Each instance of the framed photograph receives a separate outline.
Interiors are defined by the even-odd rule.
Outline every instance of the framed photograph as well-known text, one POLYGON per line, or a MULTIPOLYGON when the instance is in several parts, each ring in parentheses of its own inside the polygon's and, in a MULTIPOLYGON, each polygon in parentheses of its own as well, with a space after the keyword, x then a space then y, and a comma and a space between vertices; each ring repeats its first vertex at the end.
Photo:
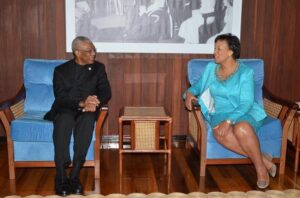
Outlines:
POLYGON ((240 38, 242 0, 65 0, 66 14, 66 46, 67 52, 71 52, 71 42, 77 36, 85 36, 91 39, 95 45, 98 52, 111 53, 174 53, 197 54, 212 54, 214 49, 214 40, 217 35, 224 33, 232 33, 240 38))

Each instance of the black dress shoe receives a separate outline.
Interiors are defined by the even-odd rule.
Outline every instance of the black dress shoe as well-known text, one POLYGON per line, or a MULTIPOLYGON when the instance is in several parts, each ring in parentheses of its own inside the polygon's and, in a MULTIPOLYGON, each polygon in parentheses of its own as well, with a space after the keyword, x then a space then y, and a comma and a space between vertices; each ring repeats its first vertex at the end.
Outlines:
POLYGON ((71 190, 70 186, 69 181, 68 179, 64 179, 58 180, 56 178, 55 183, 55 191, 56 195, 63 196, 71 195, 70 194, 71 190))
POLYGON ((73 194, 80 195, 83 195, 83 187, 79 179, 80 178, 73 178, 71 179, 70 180, 71 193, 73 194))

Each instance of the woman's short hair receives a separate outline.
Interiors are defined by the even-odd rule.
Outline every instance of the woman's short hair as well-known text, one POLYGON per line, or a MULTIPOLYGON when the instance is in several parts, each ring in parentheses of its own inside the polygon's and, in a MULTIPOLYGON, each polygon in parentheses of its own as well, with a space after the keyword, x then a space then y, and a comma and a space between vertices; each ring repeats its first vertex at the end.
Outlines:
POLYGON ((225 41, 226 41, 229 47, 229 49, 233 51, 233 57, 234 59, 238 59, 240 56, 240 46, 241 48, 240 42, 238 37, 230 33, 226 34, 224 34, 218 35, 215 39, 215 43, 220 40, 225 41))

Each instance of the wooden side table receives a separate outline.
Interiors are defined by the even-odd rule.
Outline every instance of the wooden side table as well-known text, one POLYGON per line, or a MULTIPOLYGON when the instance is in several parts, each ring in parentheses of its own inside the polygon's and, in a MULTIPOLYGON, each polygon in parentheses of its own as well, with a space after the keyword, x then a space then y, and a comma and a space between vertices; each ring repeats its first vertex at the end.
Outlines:
POLYGON ((158 153, 167 155, 167 163, 168 175, 170 175, 171 169, 171 149, 172 127, 172 119, 166 111, 164 107, 133 107, 127 106, 121 109, 119 119, 119 166, 120 174, 122 174, 122 158, 123 154, 128 153, 158 153), (124 144, 123 129, 124 122, 130 122, 130 148, 124 148, 124 144), (165 126, 162 134, 160 128, 161 124, 165 126), (160 140, 163 140, 163 146, 160 145, 160 140))

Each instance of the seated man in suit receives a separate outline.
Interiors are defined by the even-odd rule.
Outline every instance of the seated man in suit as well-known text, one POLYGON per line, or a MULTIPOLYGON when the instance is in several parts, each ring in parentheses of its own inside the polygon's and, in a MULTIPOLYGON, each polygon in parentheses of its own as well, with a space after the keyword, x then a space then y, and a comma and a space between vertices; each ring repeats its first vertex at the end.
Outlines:
POLYGON ((50 111, 45 115, 45 119, 53 121, 54 127, 53 138, 55 154, 56 175, 55 182, 55 193, 61 196, 66 196, 71 193, 76 194, 83 194, 83 188, 79 179, 80 170, 85 161, 86 155, 92 139, 93 134, 94 124, 98 114, 98 110, 100 106, 107 103, 111 96, 111 91, 105 70, 105 65, 95 60, 96 50, 91 40, 85 37, 79 36, 72 41, 72 50, 75 58, 55 68, 53 82, 55 100, 50 111), (71 163, 69 148, 72 131, 74 134, 74 155, 72 163, 72 168, 68 176, 65 170, 71 163))

